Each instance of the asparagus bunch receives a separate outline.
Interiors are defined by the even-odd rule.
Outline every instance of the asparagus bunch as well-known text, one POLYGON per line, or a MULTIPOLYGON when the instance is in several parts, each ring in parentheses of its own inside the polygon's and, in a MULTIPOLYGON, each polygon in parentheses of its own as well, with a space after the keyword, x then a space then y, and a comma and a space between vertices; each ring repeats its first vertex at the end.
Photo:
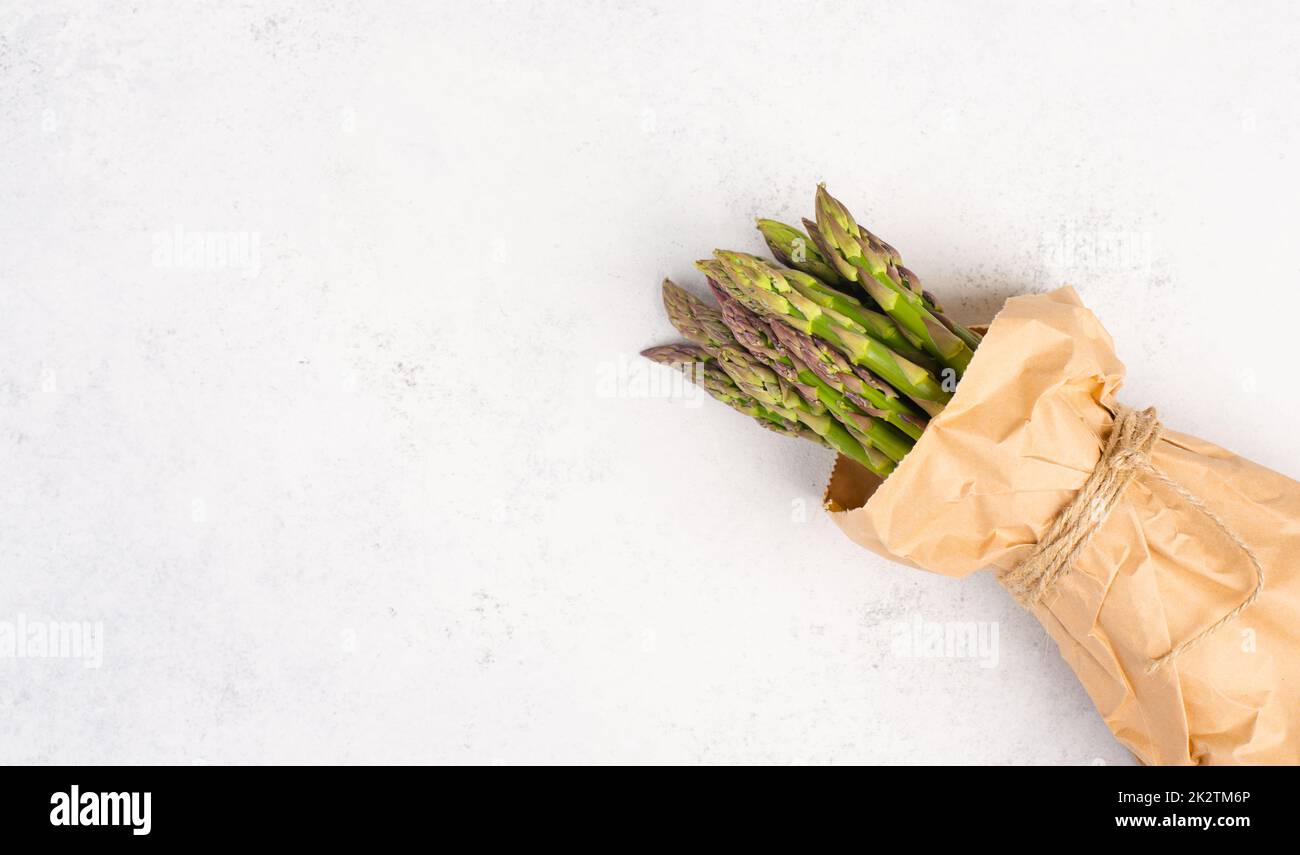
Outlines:
POLYGON ((897 250, 858 224, 843 205, 818 186, 815 221, 803 220, 808 233, 774 220, 760 219, 757 226, 774 257, 785 267, 745 253, 721 250, 695 265, 704 273, 720 308, 713 307, 666 280, 662 296, 671 322, 692 344, 652 348, 644 356, 686 370, 715 397, 779 433, 815 439, 886 477, 923 434, 928 419, 944 409, 981 338, 944 315, 936 298, 922 288, 919 278, 902 264, 897 250))

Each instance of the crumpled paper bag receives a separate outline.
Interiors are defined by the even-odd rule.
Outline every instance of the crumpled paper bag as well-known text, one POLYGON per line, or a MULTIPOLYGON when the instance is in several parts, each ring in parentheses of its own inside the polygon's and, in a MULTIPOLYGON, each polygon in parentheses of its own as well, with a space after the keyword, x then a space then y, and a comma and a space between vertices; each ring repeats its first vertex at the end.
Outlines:
MULTIPOLYGON (((1073 568, 1033 609, 1118 739, 1146 764, 1300 764, 1300 575, 1300 484, 1210 443, 1166 429, 1152 451, 1152 462, 1201 499, 1254 550, 1267 575, 1263 594, 1243 614, 1152 674, 1147 664, 1232 610, 1255 588, 1255 573, 1246 555, 1198 512, 1153 478, 1141 475, 1126 491, 1073 568)), ((1051 522, 1083 484, 1100 457, 1125 369, 1115 354, 1111 338, 1070 287, 1052 293, 1011 298, 995 319, 951 401, 894 473, 884 483, 853 462, 839 457, 826 492, 825 507, 852 540, 886 557, 955 578, 983 569, 1006 572, 1027 557, 1051 522)))

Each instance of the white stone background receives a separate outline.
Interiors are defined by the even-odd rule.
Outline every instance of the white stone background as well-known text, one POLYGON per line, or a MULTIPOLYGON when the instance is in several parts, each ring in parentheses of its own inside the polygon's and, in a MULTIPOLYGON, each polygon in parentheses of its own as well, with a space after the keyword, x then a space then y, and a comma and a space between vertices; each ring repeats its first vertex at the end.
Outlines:
POLYGON ((636 351, 674 338, 657 299, 662 276, 702 289, 690 263, 716 246, 758 250, 753 217, 808 215, 814 183, 825 180, 968 322, 989 318, 1005 296, 1073 283, 1113 334, 1131 371, 1125 401, 1158 405, 1167 422, 1295 476, 1298 181, 1299 13, 1288 3, 380 3, 4 3, 0 22, 0 620, 102 621, 103 667, 56 659, 0 660, 0 761, 12 763, 1129 763, 1050 641, 986 574, 957 582, 894 566, 851 545, 818 510, 830 453, 764 433, 716 404, 617 396, 647 371, 636 351), (908 620, 998 623, 998 667, 965 658, 906 659, 891 648, 893 626, 908 620), (257 268, 164 263, 159 241, 178 227, 190 234, 237 233, 258 241, 257 268))

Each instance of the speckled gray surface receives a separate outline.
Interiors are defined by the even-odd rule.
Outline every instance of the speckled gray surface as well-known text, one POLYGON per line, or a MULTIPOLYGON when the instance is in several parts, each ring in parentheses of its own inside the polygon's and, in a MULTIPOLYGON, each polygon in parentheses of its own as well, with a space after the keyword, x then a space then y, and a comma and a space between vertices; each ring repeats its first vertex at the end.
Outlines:
POLYGON ((852 546, 817 509, 829 454, 757 430, 718 406, 654 397, 638 349, 671 338, 656 292, 664 274, 698 289, 690 262, 718 244, 757 250, 751 218, 805 214, 818 179, 856 209, 966 321, 986 319, 1007 295, 1072 283, 1109 328, 1132 372, 1125 401, 1158 405, 1167 422, 1296 476, 1299 406, 1289 380, 1296 350, 1300 21, 1287 4, 824 3, 656 4, 197 3, 8 3, 0 16, 0 472, 0 625, 97 624, 102 661, 34 654, 0 659, 0 761, 39 763, 483 762, 1129 763, 1043 632, 987 576, 954 582, 891 565, 852 546), (904 644, 928 627, 971 628, 996 647, 937 656, 904 644))

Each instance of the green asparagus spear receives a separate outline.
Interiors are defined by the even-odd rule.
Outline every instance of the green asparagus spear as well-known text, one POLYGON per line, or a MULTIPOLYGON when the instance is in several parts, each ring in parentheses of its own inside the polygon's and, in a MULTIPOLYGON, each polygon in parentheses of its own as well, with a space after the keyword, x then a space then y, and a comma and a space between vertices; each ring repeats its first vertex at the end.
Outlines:
POLYGON ((816 246, 805 233, 794 227, 771 219, 758 219, 757 226, 774 257, 787 267, 802 271, 831 286, 853 285, 839 275, 838 271, 827 262, 816 246))
POLYGON ((946 316, 937 300, 930 292, 923 289, 916 274, 900 264, 896 269, 903 282, 907 284, 910 289, 922 295, 924 304, 939 321, 962 340, 972 351, 978 348, 982 338, 979 334, 967 328, 946 316))
POLYGON ((898 253, 890 246, 859 227, 845 207, 826 192, 824 185, 818 185, 815 229, 818 248, 843 277, 860 284, 883 310, 924 350, 961 376, 973 355, 972 347, 938 318, 926 307, 919 281, 904 279, 898 272, 898 253))

